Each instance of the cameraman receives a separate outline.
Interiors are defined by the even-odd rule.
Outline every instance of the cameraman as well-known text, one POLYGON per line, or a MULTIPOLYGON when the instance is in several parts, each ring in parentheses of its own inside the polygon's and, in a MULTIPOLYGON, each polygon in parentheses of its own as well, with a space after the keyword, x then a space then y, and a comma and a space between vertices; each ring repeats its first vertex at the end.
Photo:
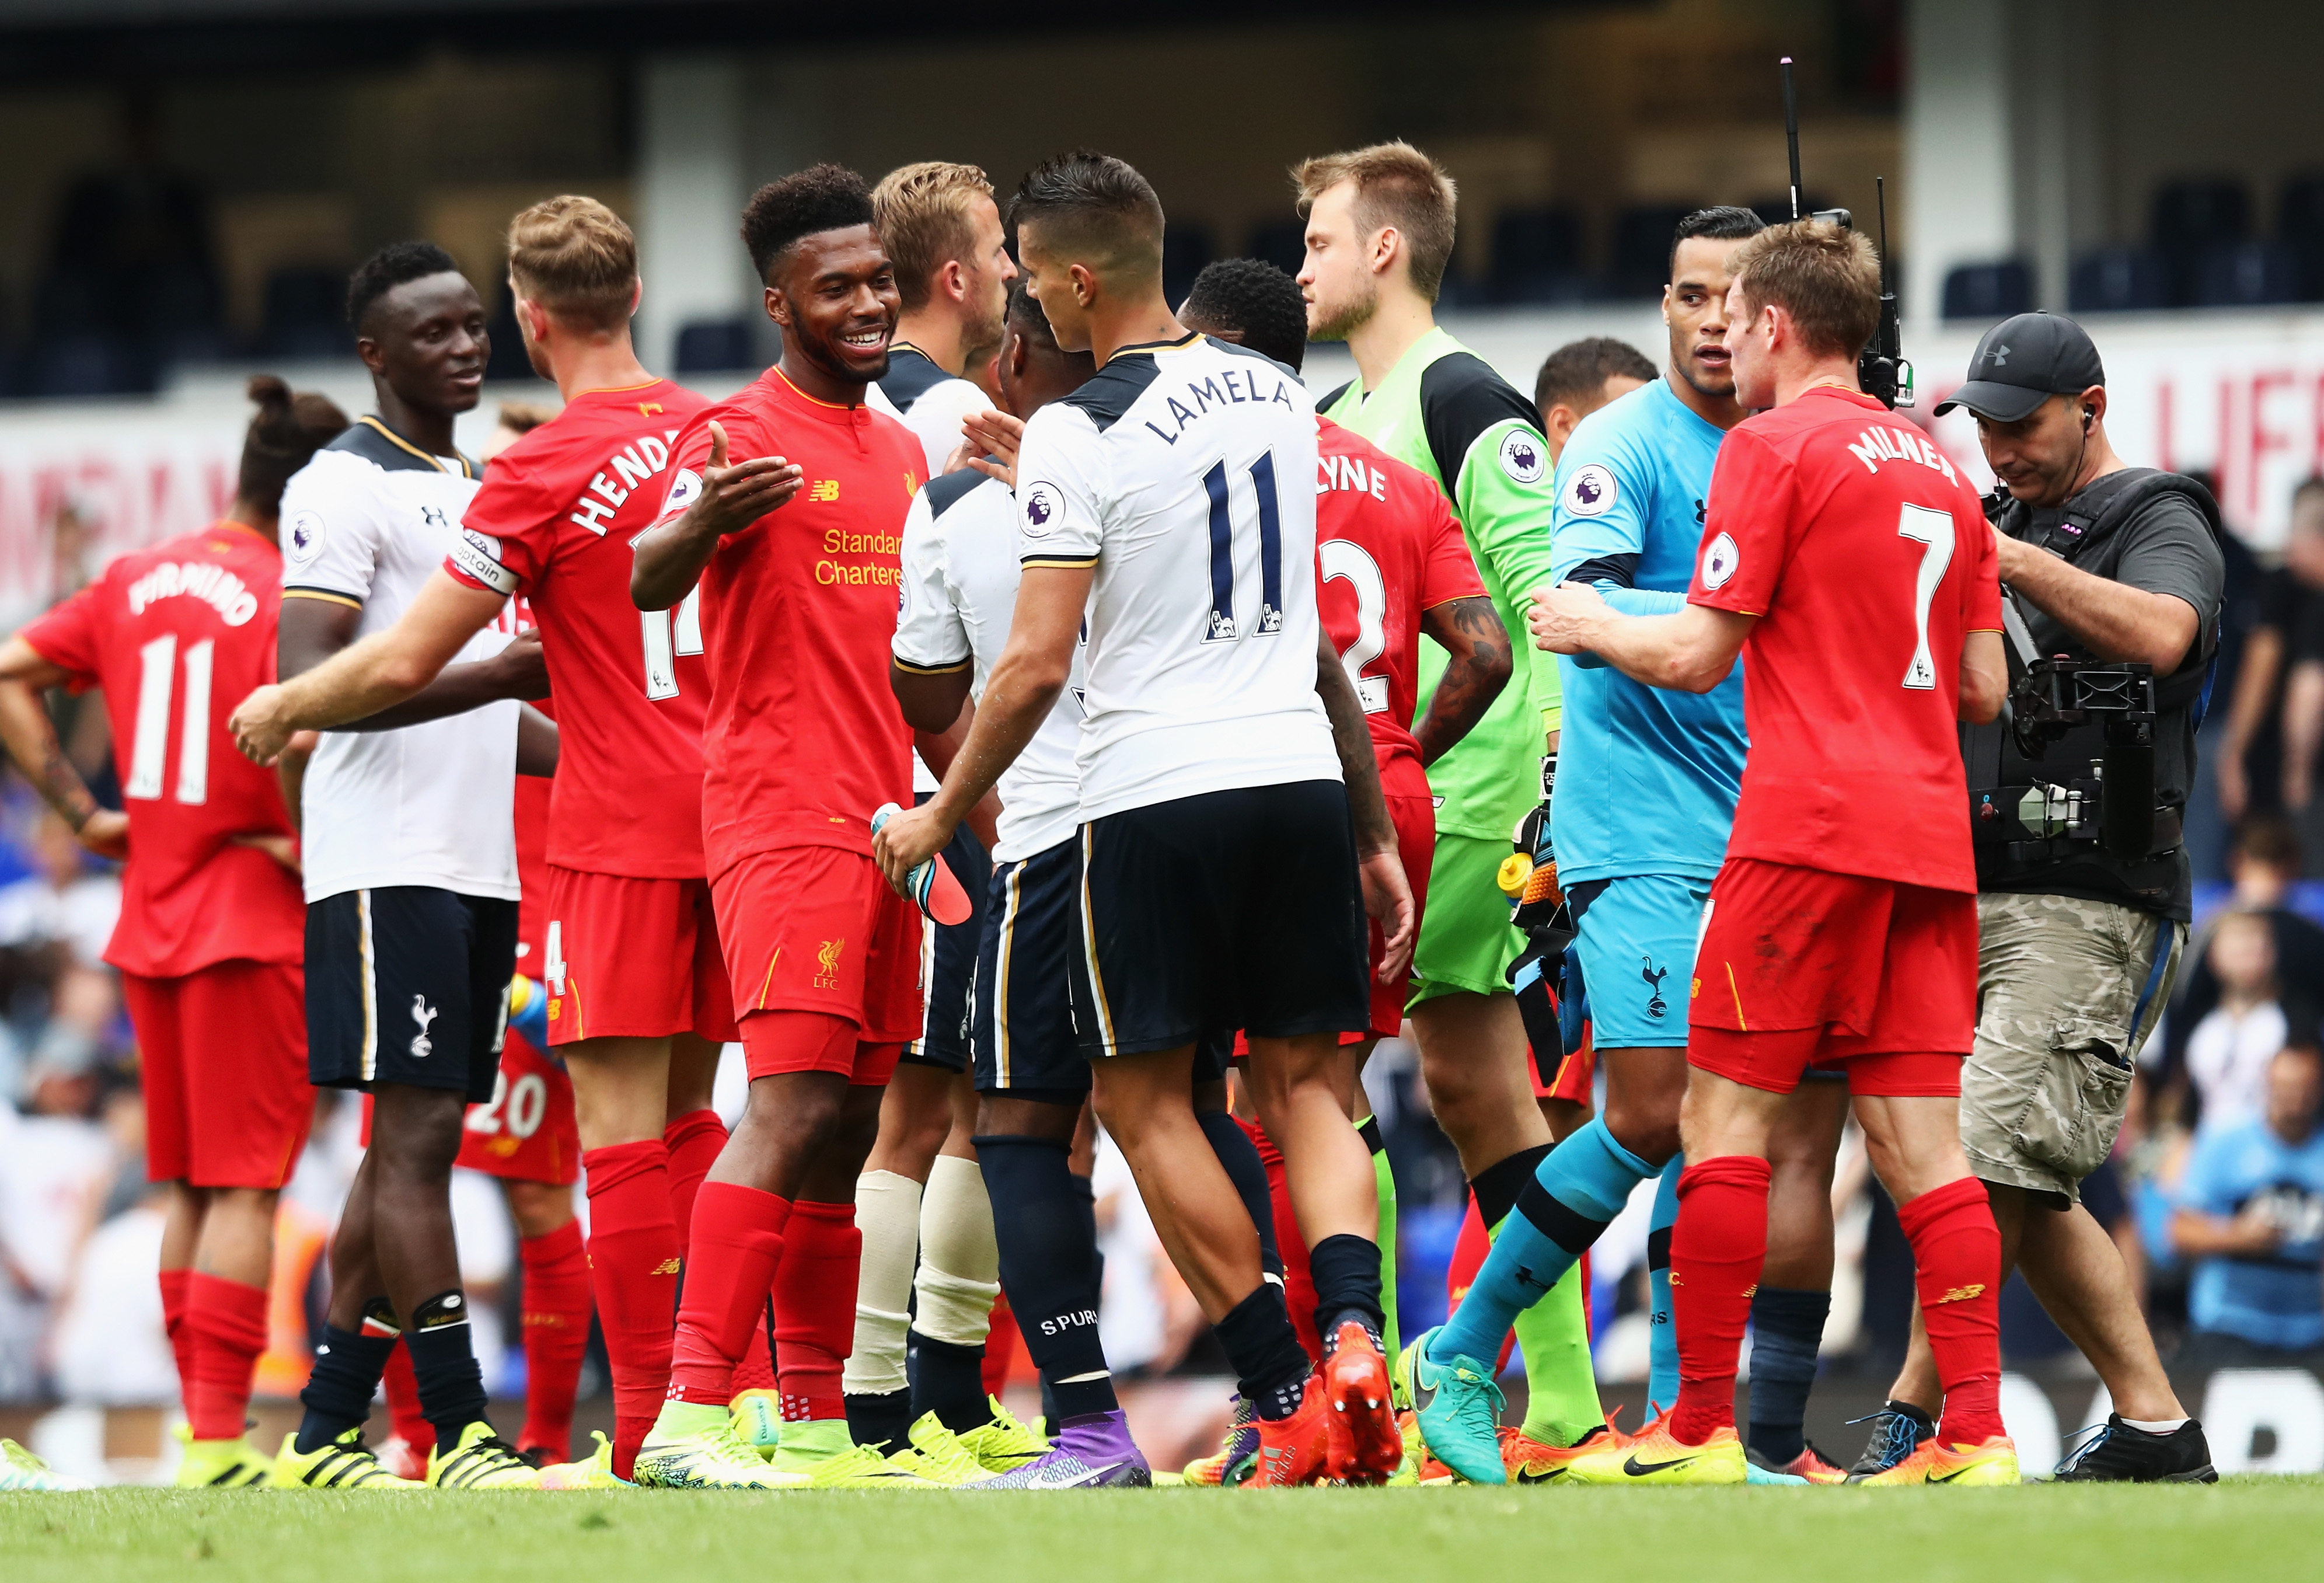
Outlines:
MULTIPOLYGON (((2122 1123, 2135 1056, 2161 1014, 2188 933, 2191 877, 2179 828, 2194 768, 2196 723, 2216 645, 2224 571, 2217 505, 2200 483, 2127 465, 2107 442, 2103 365, 2090 338, 2070 319, 2030 312, 2005 320, 1978 343, 1968 383, 1935 409, 1969 408, 1999 486, 1987 500, 2002 581, 2039 657, 2153 667, 2153 834, 2143 853, 2117 856, 2104 841, 2024 828, 2014 817, 2027 787, 2092 779, 2091 762, 2109 756, 2100 722, 2075 726, 2029 761, 2003 720, 1962 729, 1979 866, 1979 1005, 1976 1045, 1961 1077, 1961 1139, 1973 1172, 1987 1183, 2006 1256, 2107 1383, 2116 1413, 2061 1477, 2100 1480, 2212 1477, 2205 1438, 2171 1391, 2115 1243, 2079 1199, 2081 1180, 2107 1160, 2122 1123)), ((1913 1346, 1868 1458, 1918 1430, 1904 1407, 1934 1415, 1939 1387, 1916 1318, 1913 1346)))

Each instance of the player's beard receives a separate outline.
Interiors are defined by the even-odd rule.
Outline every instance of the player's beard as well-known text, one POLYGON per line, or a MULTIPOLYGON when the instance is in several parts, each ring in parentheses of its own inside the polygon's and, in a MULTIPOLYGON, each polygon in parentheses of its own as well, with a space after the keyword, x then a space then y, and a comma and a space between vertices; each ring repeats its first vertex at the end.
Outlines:
POLYGON ((998 352, 1004 338, 1006 296, 1003 292, 990 311, 962 321, 960 343, 964 356, 964 370, 972 370, 987 362, 998 352))
POLYGON ((1379 308, 1378 282, 1368 274, 1357 293, 1346 301, 1317 316, 1309 332, 1309 339, 1320 342, 1343 341, 1374 317, 1379 308))

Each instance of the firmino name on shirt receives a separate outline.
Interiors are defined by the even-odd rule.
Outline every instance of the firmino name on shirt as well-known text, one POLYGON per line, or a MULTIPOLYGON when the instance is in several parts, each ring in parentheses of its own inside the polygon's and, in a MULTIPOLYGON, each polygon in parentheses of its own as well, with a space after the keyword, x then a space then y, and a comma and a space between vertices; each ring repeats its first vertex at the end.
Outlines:
POLYGON ((645 435, 611 455, 604 467, 590 480, 568 520, 602 537, 607 531, 605 523, 626 503, 633 488, 663 471, 670 458, 669 445, 679 431, 671 428, 659 438, 645 435))
POLYGON ((1863 430, 1858 441, 1850 442, 1846 448, 1867 466, 1868 471, 1877 475, 1880 460, 1912 461, 1941 472, 1949 482, 1959 482, 1953 464, 1928 440, 1916 431, 1875 424, 1863 430))
POLYGON ((1187 381, 1183 387, 1186 399, 1184 403, 1176 396, 1165 397, 1177 432, 1169 432, 1149 419, 1144 425, 1168 444, 1175 445, 1187 425, 1227 405, 1278 403, 1296 412, 1297 407, 1288 395, 1287 383, 1270 365, 1253 365, 1250 368, 1223 370, 1197 381, 1187 381), (1261 389, 1261 375, 1265 374, 1269 389, 1261 389))

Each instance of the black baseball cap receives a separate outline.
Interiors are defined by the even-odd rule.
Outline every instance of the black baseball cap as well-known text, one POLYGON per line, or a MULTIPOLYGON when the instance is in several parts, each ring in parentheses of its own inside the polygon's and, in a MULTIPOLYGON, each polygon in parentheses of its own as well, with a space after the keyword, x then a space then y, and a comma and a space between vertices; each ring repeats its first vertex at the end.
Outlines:
POLYGON ((2105 382, 2102 362, 2093 342, 2080 326, 2070 319, 2038 311, 2015 315, 1989 330, 1978 343, 1969 365, 1969 381, 1934 407, 1940 416, 1958 405, 1995 422, 2015 422, 2027 417, 2052 394, 2075 394, 2105 382))

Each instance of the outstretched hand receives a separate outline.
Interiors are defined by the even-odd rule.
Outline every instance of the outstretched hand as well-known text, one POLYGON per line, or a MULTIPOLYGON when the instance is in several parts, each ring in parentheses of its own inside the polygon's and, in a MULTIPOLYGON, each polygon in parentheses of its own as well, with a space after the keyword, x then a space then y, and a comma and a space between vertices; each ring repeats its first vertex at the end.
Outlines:
POLYGON ((1609 608, 1594 586, 1568 582, 1551 588, 1534 592, 1526 620, 1536 647, 1557 653, 1572 654, 1589 652, 1592 647, 1590 627, 1607 614, 1609 608))
POLYGON ((722 424, 713 420, 708 425, 712 449, 704 469, 702 492, 690 510, 721 537, 743 530, 762 516, 788 503, 804 485, 803 468, 779 456, 752 458, 728 466, 728 440, 722 424))
POLYGON ((280 684, 266 684, 255 689, 235 708, 226 724, 238 749, 256 764, 273 766, 294 731, 283 719, 286 690, 280 684))
POLYGON ((965 417, 963 427, 968 451, 965 464, 997 479, 1013 490, 1015 486, 1015 467, 1025 427, 1022 420, 996 409, 965 417))

